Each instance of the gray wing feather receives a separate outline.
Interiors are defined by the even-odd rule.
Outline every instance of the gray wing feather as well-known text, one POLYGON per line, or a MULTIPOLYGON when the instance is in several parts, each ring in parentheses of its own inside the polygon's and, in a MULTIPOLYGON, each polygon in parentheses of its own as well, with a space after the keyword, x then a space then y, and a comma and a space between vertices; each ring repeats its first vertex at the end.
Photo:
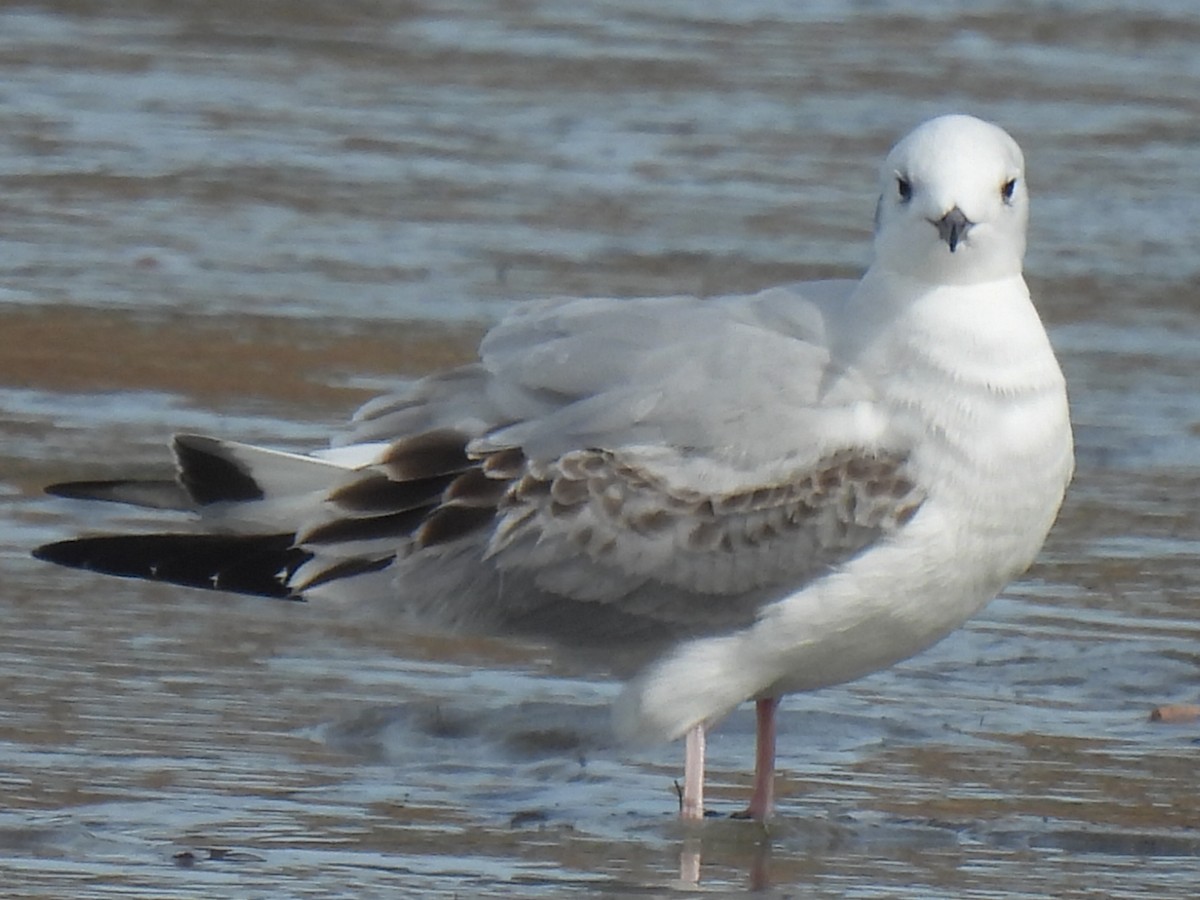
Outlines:
POLYGON ((523 633, 575 644, 653 635, 657 641, 753 621, 762 604, 805 584, 901 527, 921 504, 924 495, 905 476, 906 451, 871 414, 872 396, 855 380, 852 367, 836 365, 824 331, 826 308, 846 293, 843 283, 824 283, 730 300, 556 300, 528 306, 493 329, 481 345, 481 363, 422 380, 406 393, 372 402, 356 416, 350 440, 395 439, 376 464, 354 472, 301 534, 316 557, 295 576, 299 588, 345 558, 395 556, 391 577, 406 613, 442 626, 523 633), (416 489, 396 489, 395 481, 416 480, 416 489))
POLYGON ((480 364, 470 364, 434 374, 419 380, 403 391, 375 398, 364 405, 356 412, 349 428, 333 441, 335 448, 365 443, 390 442, 408 436, 446 429, 473 436, 482 434, 496 427, 500 414, 488 398, 488 381, 493 376, 480 364))
POLYGON ((830 362, 819 309, 803 295, 777 288, 758 297, 703 301, 688 297, 642 300, 587 299, 535 305, 500 324, 482 341, 481 357, 490 374, 489 395, 513 425, 489 434, 478 450, 518 444, 532 459, 549 460, 578 448, 650 444, 694 447, 750 461, 770 460, 797 447, 779 441, 781 430, 793 440, 822 433, 812 427, 810 412, 817 406, 830 362), (784 318, 785 301, 790 301, 792 317, 784 318))

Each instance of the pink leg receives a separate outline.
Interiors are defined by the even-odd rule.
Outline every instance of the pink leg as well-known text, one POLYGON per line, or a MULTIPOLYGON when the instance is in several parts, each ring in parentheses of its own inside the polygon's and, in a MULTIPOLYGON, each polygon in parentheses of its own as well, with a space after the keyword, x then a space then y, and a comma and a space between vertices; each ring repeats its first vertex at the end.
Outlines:
POLYGON ((680 852, 680 882, 684 885, 693 886, 699 885, 700 881, 701 854, 699 841, 688 841, 680 852))
POLYGON ((680 809, 680 818, 686 821, 697 821, 702 819, 704 815, 703 791, 705 758, 705 736, 704 723, 693 727, 686 735, 685 746, 684 781, 680 809))
POLYGON ((774 783, 774 767, 776 748, 776 722, 775 715, 779 702, 778 697, 759 699, 756 703, 756 745, 755 772, 752 796, 748 808, 737 816, 764 822, 771 817, 773 809, 774 783))

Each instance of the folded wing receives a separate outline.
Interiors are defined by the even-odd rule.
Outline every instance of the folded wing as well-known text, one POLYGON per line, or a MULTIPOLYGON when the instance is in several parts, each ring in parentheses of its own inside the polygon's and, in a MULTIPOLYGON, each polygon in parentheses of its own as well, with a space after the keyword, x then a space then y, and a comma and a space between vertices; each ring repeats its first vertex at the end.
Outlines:
POLYGON ((736 299, 571 300, 531 304, 501 323, 483 340, 479 363, 429 377, 401 393, 367 403, 332 450, 306 457, 189 435, 175 441, 180 488, 139 488, 126 481, 59 487, 61 493, 197 509, 207 534, 81 539, 41 548, 45 559, 114 573, 271 595, 348 597, 380 604, 429 626, 509 632, 569 643, 674 639, 752 621, 763 604, 823 573, 903 526, 924 499, 906 476, 907 450, 827 337, 827 319, 847 285, 828 282, 736 299))

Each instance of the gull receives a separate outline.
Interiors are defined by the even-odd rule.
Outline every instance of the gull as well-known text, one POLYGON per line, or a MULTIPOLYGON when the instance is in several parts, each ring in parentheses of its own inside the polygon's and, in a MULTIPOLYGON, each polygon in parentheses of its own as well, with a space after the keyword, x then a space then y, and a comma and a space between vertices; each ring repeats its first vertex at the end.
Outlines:
POLYGON ((521 305, 486 333, 474 363, 434 374, 363 406, 327 449, 298 455, 190 433, 174 436, 175 481, 68 482, 47 489, 59 495, 193 511, 200 526, 164 534, 83 537, 45 545, 35 555, 68 566, 205 588, 324 603, 377 616, 397 629, 483 634, 541 642, 627 679, 613 707, 616 732, 628 739, 686 740, 681 816, 702 818, 705 730, 745 701, 757 704, 755 775, 746 817, 764 821, 772 814, 777 706, 782 696, 846 682, 913 656, 955 630, 1033 562, 1053 524, 1074 468, 1065 381, 1022 276, 1029 199, 1022 152, 1002 128, 966 115, 946 115, 923 123, 891 149, 881 169, 872 262, 860 280, 797 283, 743 296, 555 299, 521 305))

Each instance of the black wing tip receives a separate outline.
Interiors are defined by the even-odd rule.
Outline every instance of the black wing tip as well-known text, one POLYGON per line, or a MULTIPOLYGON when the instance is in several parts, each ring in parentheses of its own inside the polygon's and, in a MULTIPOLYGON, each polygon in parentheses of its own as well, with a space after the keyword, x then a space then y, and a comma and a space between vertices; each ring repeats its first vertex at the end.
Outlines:
POLYGON ((150 535, 109 535, 71 539, 42 545, 31 551, 34 558, 54 564, 121 577, 163 582, 189 587, 277 599, 302 600, 286 583, 298 567, 312 557, 310 553, 292 545, 292 535, 228 535, 154 534, 150 535))
POLYGON ((245 466, 230 458, 219 440, 198 435, 178 434, 173 437, 172 447, 177 463, 179 481, 194 501, 201 506, 224 502, 249 502, 263 499, 266 494, 245 466))
MULTIPOLYGON (((65 566, 79 567, 74 561, 74 555, 72 551, 72 545, 76 544, 78 540, 68 540, 44 544, 34 549, 31 554, 37 560, 65 566)), ((51 488, 56 486, 47 487, 47 492, 52 492, 51 488)))
POLYGON ((45 493, 68 500, 87 501, 99 501, 124 504, 143 508, 180 511, 193 509, 195 504, 175 479, 136 479, 90 480, 55 483, 44 488, 45 493))
POLYGON ((120 480, 81 480, 77 481, 61 482, 48 485, 42 488, 47 495, 76 500, 84 500, 101 499, 115 487, 126 482, 120 480))

